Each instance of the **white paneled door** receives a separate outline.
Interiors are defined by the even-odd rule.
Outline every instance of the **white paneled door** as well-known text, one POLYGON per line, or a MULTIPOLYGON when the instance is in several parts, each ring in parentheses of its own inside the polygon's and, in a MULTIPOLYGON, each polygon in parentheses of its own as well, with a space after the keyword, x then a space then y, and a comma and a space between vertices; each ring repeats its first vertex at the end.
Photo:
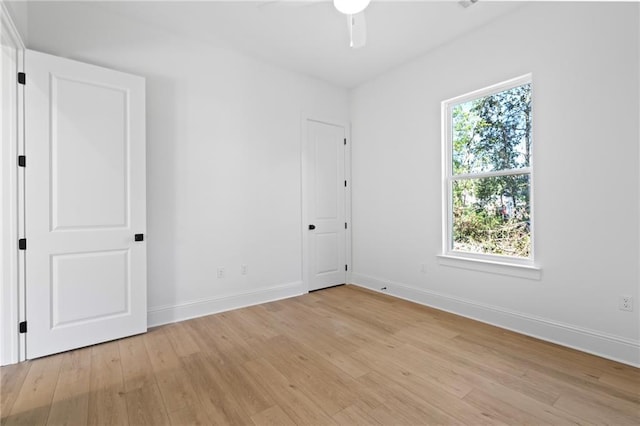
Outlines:
POLYGON ((345 127, 309 120, 307 120, 306 174, 306 193, 308 222, 307 227, 308 237, 309 291, 346 283, 346 214, 345 203, 346 199, 345 158, 345 127))
POLYGON ((27 50, 26 55, 25 117, 26 137, 25 191, 27 355, 29 359, 140 333, 146 331, 146 271, 145 130, 145 83, 144 78, 27 50))

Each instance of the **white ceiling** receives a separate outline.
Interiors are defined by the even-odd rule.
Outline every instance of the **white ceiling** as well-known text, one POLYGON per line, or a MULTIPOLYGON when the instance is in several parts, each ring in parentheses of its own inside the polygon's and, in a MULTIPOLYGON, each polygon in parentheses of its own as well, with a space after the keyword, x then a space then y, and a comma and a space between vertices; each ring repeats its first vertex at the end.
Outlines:
POLYGON ((27 8, 27 47, 63 56, 78 57, 77 52, 89 49, 91 43, 100 44, 108 43, 111 48, 117 48, 117 44, 135 42, 134 37, 140 37, 143 27, 158 28, 217 45, 228 47, 279 66, 324 80, 343 87, 353 87, 414 58, 521 6, 518 1, 494 2, 482 0, 468 8, 463 8, 456 0, 438 1, 393 1, 373 0, 366 12, 368 40, 364 49, 349 49, 346 17, 335 10, 330 0, 303 0, 298 2, 276 1, 197 1, 193 2, 145 1, 117 1, 29 2, 27 8))

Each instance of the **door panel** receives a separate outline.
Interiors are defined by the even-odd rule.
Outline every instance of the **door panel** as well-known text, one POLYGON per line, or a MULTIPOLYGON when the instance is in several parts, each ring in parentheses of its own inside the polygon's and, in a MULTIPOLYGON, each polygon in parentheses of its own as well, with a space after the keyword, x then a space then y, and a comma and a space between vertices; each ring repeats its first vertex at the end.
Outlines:
POLYGON ((332 128, 317 128, 322 125, 318 123, 313 125, 315 132, 315 185, 316 201, 314 206, 316 210, 315 214, 318 219, 331 220, 337 220, 339 215, 338 208, 339 203, 338 198, 340 193, 344 194, 343 185, 339 184, 340 180, 344 175, 344 173, 339 173, 338 169, 339 157, 342 153, 342 140, 338 130, 337 132, 332 128), (339 144, 332 139, 339 139, 339 144))
POLYGON ((339 233, 333 232, 326 232, 322 233, 316 233, 315 238, 316 266, 315 274, 340 273, 340 265, 339 250, 335 249, 340 245, 340 238, 339 233))
POLYGON ((52 216, 53 230, 89 227, 122 227, 127 225, 127 155, 130 141, 127 134, 128 122, 126 111, 128 96, 125 90, 52 76, 51 80, 52 144, 52 216))
POLYGON ((131 291, 129 277, 129 250, 114 250, 90 253, 62 254, 51 256, 52 310, 52 330, 56 328, 130 313, 130 307, 128 295, 131 291), (100 304, 88 304, 76 303, 76 300, 91 300, 95 294, 100 294, 100 304), (100 275, 96 277, 96 271, 101 271, 100 275), (85 284, 91 282, 90 286, 85 284))
POLYGON ((309 201, 307 208, 309 223, 315 225, 315 229, 309 231, 308 245, 309 259, 309 289, 314 290, 345 283, 346 279, 345 266, 346 262, 345 199, 345 168, 344 127, 308 120, 307 125, 307 197, 309 201))
POLYGON ((123 337, 146 331, 146 242, 134 242, 134 233, 145 233, 146 224, 145 197, 145 141, 144 78, 27 50, 26 59, 27 80, 25 90, 26 155, 25 198, 27 248, 26 252, 27 358, 33 358, 123 337))

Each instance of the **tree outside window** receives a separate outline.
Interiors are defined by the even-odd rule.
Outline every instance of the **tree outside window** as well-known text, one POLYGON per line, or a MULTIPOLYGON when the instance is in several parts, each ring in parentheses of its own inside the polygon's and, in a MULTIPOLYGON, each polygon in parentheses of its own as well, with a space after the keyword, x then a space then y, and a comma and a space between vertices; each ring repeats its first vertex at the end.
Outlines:
POLYGON ((532 157, 531 152, 532 140, 531 84, 529 75, 451 100, 443 103, 445 130, 445 189, 448 194, 446 241, 446 251, 505 256, 528 259, 532 257, 531 190, 532 157))

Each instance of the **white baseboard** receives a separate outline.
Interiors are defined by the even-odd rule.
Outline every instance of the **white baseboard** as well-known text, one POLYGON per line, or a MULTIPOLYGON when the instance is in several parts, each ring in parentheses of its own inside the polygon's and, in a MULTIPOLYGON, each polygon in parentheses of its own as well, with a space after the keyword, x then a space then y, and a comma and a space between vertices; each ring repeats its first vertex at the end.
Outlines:
POLYGON ((185 320, 231 310, 301 295, 307 292, 303 285, 302 281, 280 285, 256 291, 237 294, 223 297, 193 301, 184 303, 177 305, 154 307, 148 309, 148 327, 152 327, 185 320))
POLYGON ((490 305, 413 287, 388 280, 373 277, 353 272, 351 280, 353 284, 359 286, 476 320, 533 337, 630 365, 640 368, 640 341, 633 340, 543 318, 521 313, 490 305), (380 291, 385 286, 386 290, 380 291))

